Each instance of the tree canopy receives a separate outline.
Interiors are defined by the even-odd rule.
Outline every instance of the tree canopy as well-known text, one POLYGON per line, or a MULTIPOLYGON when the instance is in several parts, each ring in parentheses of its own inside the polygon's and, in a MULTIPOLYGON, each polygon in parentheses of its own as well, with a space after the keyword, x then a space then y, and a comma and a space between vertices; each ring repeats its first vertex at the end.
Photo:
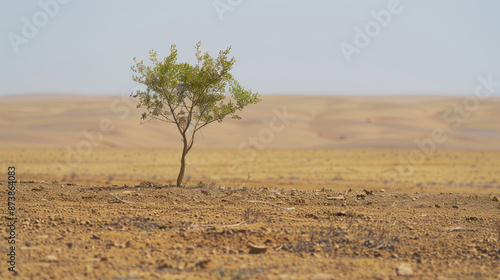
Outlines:
POLYGON ((205 126, 214 122, 221 122, 227 117, 234 119, 242 119, 237 113, 249 104, 255 104, 261 101, 259 94, 246 89, 236 81, 230 73, 236 60, 228 57, 231 47, 221 51, 216 58, 210 56, 208 52, 202 53, 200 41, 196 45, 196 54, 197 62, 195 66, 185 62, 177 63, 177 48, 173 44, 170 49, 170 55, 160 60, 156 51, 150 51, 148 55, 153 65, 147 65, 142 61, 138 61, 134 58, 135 64, 131 68, 134 73, 133 81, 144 85, 146 89, 137 91, 131 95, 139 100, 137 107, 146 108, 141 117, 145 121, 153 119, 175 124, 181 136, 183 144, 183 151, 181 159, 181 169, 177 181, 177 186, 181 185, 185 169, 185 157, 192 147, 194 143, 196 133, 205 126))

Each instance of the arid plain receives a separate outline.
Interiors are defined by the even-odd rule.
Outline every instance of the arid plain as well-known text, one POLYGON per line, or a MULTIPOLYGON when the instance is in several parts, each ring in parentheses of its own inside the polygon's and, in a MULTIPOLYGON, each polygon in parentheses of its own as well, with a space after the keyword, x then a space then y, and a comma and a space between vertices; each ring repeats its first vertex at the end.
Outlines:
MULTIPOLYGON (((209 126, 200 134, 188 159, 185 188, 172 187, 179 169, 180 140, 174 127, 152 122, 140 125, 140 111, 128 97, 55 95, 0 97, 0 168, 5 171, 2 188, 7 186, 7 166, 15 166, 18 183, 18 266, 20 279, 207 279, 386 279, 410 277, 414 279, 500 279, 500 249, 500 99, 492 97, 472 103, 464 97, 436 96, 373 96, 369 97, 327 96, 264 96, 262 103, 247 108, 241 121, 230 120, 209 126), (140 204, 129 204, 121 202, 114 196, 140 204)), ((7 276, 7 269, 2 269, 0 276, 7 276)))

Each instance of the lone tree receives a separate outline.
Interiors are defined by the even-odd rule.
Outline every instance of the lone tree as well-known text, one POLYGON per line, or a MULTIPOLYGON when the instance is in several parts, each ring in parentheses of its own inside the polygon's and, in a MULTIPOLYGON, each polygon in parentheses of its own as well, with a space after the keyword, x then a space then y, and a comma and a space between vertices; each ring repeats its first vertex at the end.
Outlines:
POLYGON ((193 146, 196 133, 205 126, 214 122, 222 122, 228 115, 233 119, 241 119, 236 113, 249 104, 255 104, 261 101, 259 94, 243 88, 233 77, 230 73, 236 60, 228 57, 231 47, 219 52, 218 58, 213 58, 207 53, 202 54, 200 49, 201 41, 196 44, 196 52, 197 64, 193 66, 188 63, 177 63, 177 48, 173 44, 170 49, 170 55, 163 60, 159 60, 156 51, 150 51, 149 56, 153 66, 146 66, 143 61, 138 62, 134 57, 135 66, 130 67, 134 73, 133 80, 146 86, 144 91, 137 91, 130 96, 140 99, 136 108, 144 107, 146 109, 141 118, 147 120, 155 119, 163 122, 175 124, 181 136, 183 144, 180 169, 177 179, 177 186, 181 186, 186 167, 186 156, 193 146), (230 96, 225 95, 230 92, 230 96))

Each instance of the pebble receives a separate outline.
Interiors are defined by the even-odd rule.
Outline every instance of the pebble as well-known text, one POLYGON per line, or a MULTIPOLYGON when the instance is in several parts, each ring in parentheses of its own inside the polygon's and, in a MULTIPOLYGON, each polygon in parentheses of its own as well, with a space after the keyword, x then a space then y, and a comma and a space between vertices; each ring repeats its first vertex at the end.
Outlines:
POLYGON ((409 264, 403 263, 396 268, 396 272, 398 276, 411 276, 413 273, 413 271, 409 264))
POLYGON ((46 258, 46 261, 51 262, 58 262, 58 258, 56 256, 52 255, 48 255, 46 258))
POLYGON ((258 254, 265 253, 267 251, 267 247, 266 246, 258 245, 249 245, 250 250, 249 253, 254 254, 258 254))
POLYGON ((335 214, 337 216, 347 216, 347 212, 345 211, 340 211, 335 214))
MULTIPOLYGON (((204 260, 200 261, 195 264, 196 267, 199 267, 203 269, 207 268, 209 263, 210 263, 211 260, 209 259, 204 260)), ((180 266, 179 269, 181 269, 180 266)))
POLYGON ((131 240, 129 240, 125 243, 125 247, 128 248, 136 248, 135 244, 136 243, 131 240))
POLYGON ((495 195, 492 199, 492 201, 499 201, 499 198, 496 196, 495 195))

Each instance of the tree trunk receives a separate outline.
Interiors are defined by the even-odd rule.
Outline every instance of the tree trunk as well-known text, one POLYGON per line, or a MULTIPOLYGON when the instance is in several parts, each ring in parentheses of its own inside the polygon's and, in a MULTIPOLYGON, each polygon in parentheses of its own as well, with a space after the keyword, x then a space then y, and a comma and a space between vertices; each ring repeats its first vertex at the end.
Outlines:
POLYGON ((183 143, 183 150, 181 158, 181 165, 179 173, 177 180, 177 187, 180 187, 182 183, 182 181, 184 177, 186 165, 186 156, 188 151, 187 148, 187 138, 186 140, 184 136, 183 143))

